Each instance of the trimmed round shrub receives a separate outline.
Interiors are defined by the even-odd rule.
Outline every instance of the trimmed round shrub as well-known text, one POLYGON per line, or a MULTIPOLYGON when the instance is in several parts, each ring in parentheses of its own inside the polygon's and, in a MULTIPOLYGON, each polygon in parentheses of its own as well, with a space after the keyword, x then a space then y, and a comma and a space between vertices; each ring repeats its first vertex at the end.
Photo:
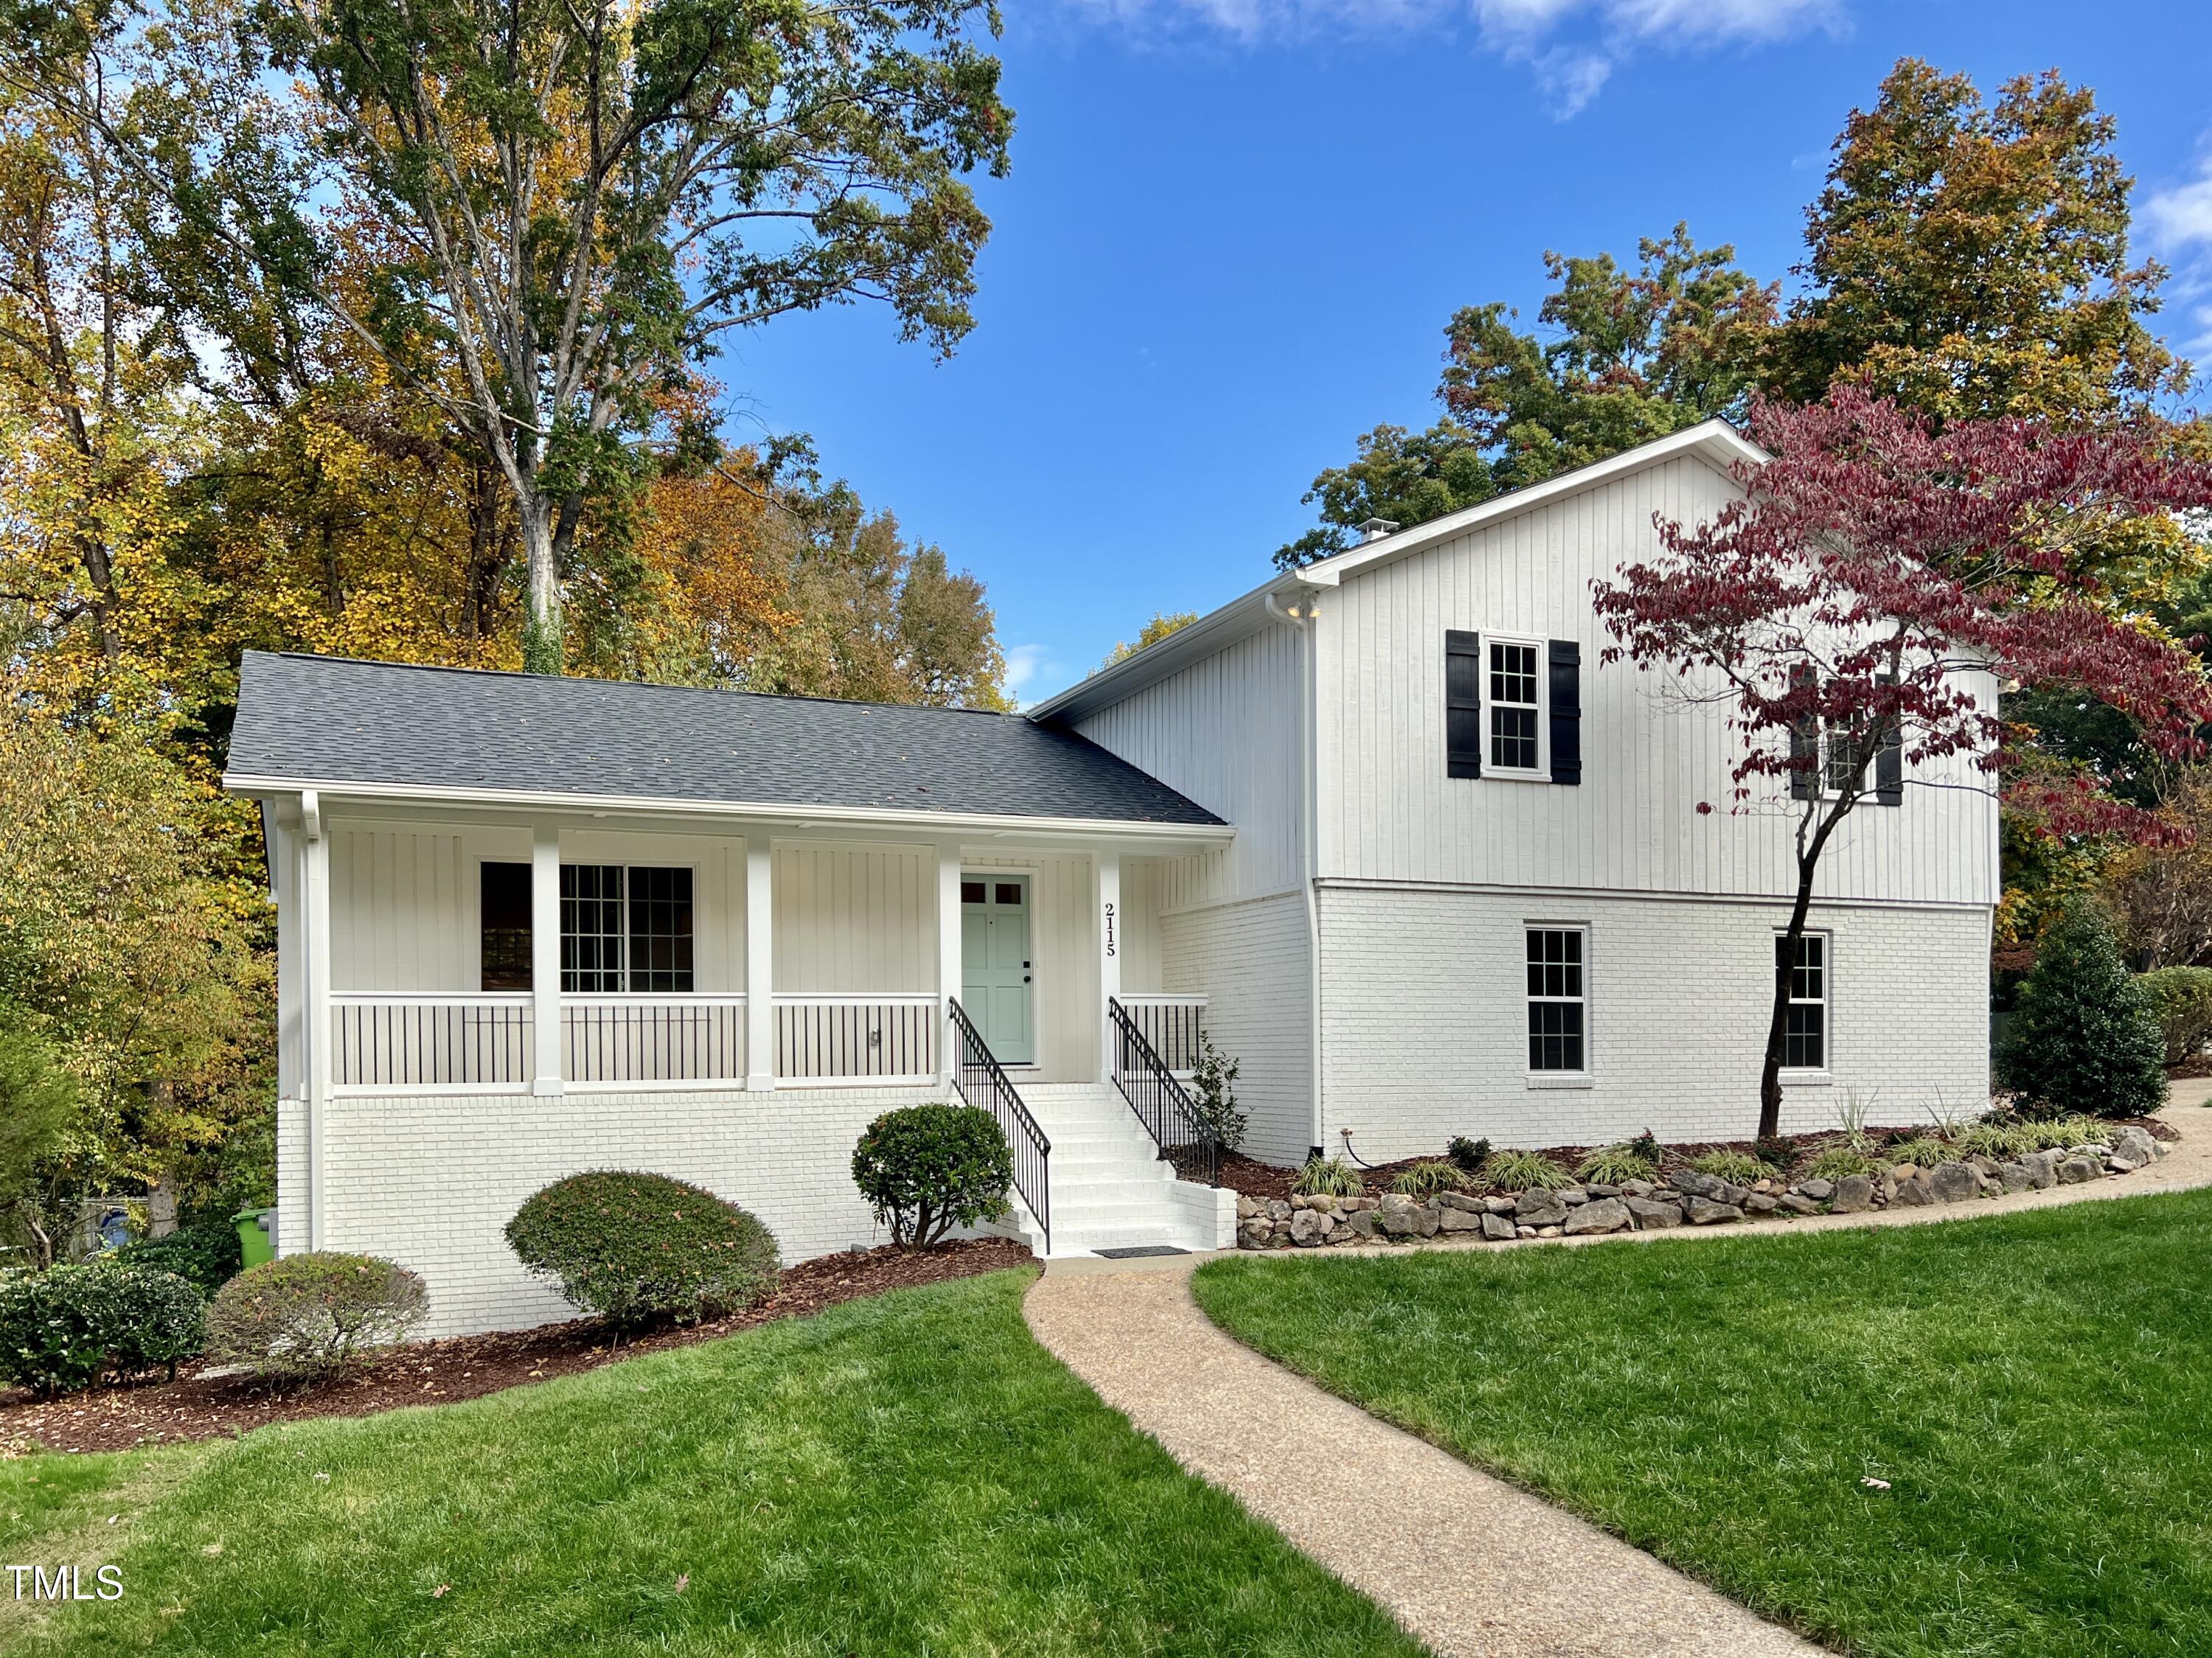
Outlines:
POLYGON ((257 1376, 289 1382, 312 1382, 339 1372, 360 1354, 402 1341, 428 1310, 428 1293, 419 1276, 386 1260, 369 1255, 321 1251, 283 1256, 246 1270, 224 1284, 208 1309, 208 1346, 211 1357, 246 1367, 257 1376))
POLYGON ((212 1297, 228 1280, 243 1269, 242 1245, 234 1224, 206 1223, 182 1228, 167 1237, 132 1242, 112 1252, 108 1259, 119 1263, 155 1268, 183 1277, 198 1288, 204 1297, 212 1297))
POLYGON ((933 1246, 955 1226, 971 1226, 1002 1213, 1012 1181, 1012 1155, 996 1121, 985 1109, 934 1102, 886 1111, 867 1127, 857 1144, 850 1165, 854 1183, 872 1205, 877 1223, 889 1226, 896 1243, 919 1247, 933 1246))
POLYGON ((743 1309, 766 1297, 775 1286, 780 1259, 775 1237, 756 1217, 702 1187, 655 1174, 606 1170, 574 1175, 549 1185, 527 1199, 505 1229, 506 1239, 528 1272, 550 1281, 579 1309, 626 1327, 701 1321, 743 1309))
POLYGON ((1996 1057, 1995 1080, 2042 1116, 2081 1113, 2124 1118, 2148 1114, 2165 1101, 2164 1036, 2149 995, 2127 970, 2111 927, 2093 904, 2078 900, 2070 904, 2040 946, 2034 967, 2020 987, 2004 1042, 1996 1057))
POLYGON ((2136 982, 2145 994, 2161 1026, 2166 1065, 2179 1066, 2200 1055, 2212 1038, 2212 968, 2171 967, 2140 975, 2136 982))
POLYGON ((103 1260, 86 1265, 60 1264, 42 1271, 0 1272, 0 1374, 46 1397, 87 1388, 108 1374, 123 1382, 161 1368, 173 1380, 177 1362, 201 1351, 206 1306, 197 1287, 174 1273, 103 1260))

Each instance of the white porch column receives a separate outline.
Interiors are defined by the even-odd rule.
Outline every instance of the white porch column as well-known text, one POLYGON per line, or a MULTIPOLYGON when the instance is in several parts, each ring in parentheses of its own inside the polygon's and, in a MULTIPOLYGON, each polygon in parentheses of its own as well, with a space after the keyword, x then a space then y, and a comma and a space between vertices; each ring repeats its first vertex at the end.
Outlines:
POLYGON ((331 912, 328 841, 315 791, 302 793, 302 882, 305 908, 303 932, 306 957, 305 1045, 307 1133, 307 1249, 323 1248, 326 1223, 325 1187, 327 1103, 333 1082, 331 1011, 331 912))
POLYGON ((746 845, 745 953, 746 1087, 750 1091, 764 1092, 774 1089, 775 1075, 775 1014, 774 1004, 772 842, 764 831, 747 837, 746 845))
POLYGON ((564 1094, 561 1007, 560 839, 558 827, 543 823, 532 825, 532 945, 534 1048, 533 1096, 556 1096, 564 1094))
POLYGON ((1119 852, 1109 849, 1095 853, 1099 989, 1098 1015, 1100 1081, 1112 1083, 1115 1044, 1109 1001, 1121 994, 1121 947, 1122 934, 1119 852))
POLYGON ((963 972, 963 936, 960 887, 960 852, 957 845, 940 843, 936 847, 939 1011, 939 1086, 950 1096, 953 1088, 957 1048, 951 1023, 951 1004, 961 993, 963 972))

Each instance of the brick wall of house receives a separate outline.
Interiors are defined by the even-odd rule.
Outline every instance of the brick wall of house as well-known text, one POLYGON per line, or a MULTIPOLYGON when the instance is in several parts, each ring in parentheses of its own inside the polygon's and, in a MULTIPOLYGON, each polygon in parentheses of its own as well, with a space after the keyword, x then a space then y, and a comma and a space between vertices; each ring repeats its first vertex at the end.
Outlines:
MULTIPOLYGON (((1786 905, 1756 902, 1329 884, 1321 893, 1325 1139, 1333 1151, 1347 1126, 1360 1154, 1372 1162, 1441 1151, 1450 1134, 1487 1137, 1500 1147, 1611 1142, 1650 1128, 1665 1140, 1749 1139, 1756 1127, 1757 1080, 1767 1025, 1774 931, 1787 921, 1786 905), (1528 1064, 1523 926, 1539 923, 1588 925, 1589 1085, 1531 1086, 1528 1064)), ((1850 1089, 1873 1102, 1869 1122, 1927 1123, 1933 1110, 1979 1111, 1988 1102, 1988 911, 1967 907, 1818 907, 1812 924, 1832 934, 1831 1081, 1785 1090, 1784 1132, 1831 1128, 1850 1089)))
POLYGON ((1306 920, 1302 896, 1295 893, 1170 912, 1160 919, 1163 987, 1207 995, 1206 1027, 1214 1044, 1241 1063, 1235 1091, 1250 1121, 1245 1151, 1262 1160, 1291 1163, 1303 1159, 1312 1139, 1311 1078, 1309 1010, 1310 990, 1306 920))
MULTIPOLYGON (((501 1096, 337 1098, 326 1106, 325 1248, 380 1254, 422 1273, 431 1293, 428 1335, 526 1327, 575 1315, 558 1295, 524 1274, 501 1233, 526 1197, 553 1180, 583 1169, 612 1168, 655 1172, 697 1183, 754 1212, 776 1235, 786 1264, 850 1246, 884 1242, 848 1175, 851 1151, 866 1123, 890 1107, 942 1096, 933 1090, 793 1090, 771 1094, 578 1092, 551 1099, 501 1096)), ((288 1103, 280 1118, 280 1245, 288 1254, 307 1247, 305 1109, 288 1103)))

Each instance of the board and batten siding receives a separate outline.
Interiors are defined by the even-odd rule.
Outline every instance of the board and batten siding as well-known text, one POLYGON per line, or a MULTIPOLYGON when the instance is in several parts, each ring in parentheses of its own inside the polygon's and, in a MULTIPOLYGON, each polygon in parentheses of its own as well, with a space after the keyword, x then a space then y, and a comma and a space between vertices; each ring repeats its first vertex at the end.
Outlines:
POLYGON ((1164 908, 1261 896, 1296 888, 1303 878, 1299 708, 1305 694, 1299 637, 1292 629, 1278 625, 1237 641, 1185 669, 1075 722, 1080 733, 1235 825, 1235 839, 1223 850, 1175 859, 1160 872, 1159 902, 1164 908))
MULTIPOLYGON (((1754 786, 1772 802, 1733 813, 1730 769, 1741 750, 1722 707, 1692 701, 1666 675, 1599 660, 1610 639, 1593 611, 1591 582, 1660 551, 1654 515, 1693 523, 1713 516, 1735 493, 1732 481, 1698 459, 1684 456, 1628 474, 1346 578, 1339 590, 1321 594, 1316 701, 1320 870, 1324 878, 1746 896, 1794 891, 1793 821, 1784 786, 1763 780, 1754 786), (1443 634, 1449 629, 1581 641, 1582 780, 1579 786, 1445 775, 1443 634)), ((1996 809, 1968 764, 1909 768, 1902 806, 1855 810, 1822 859, 1822 896, 1984 906, 1997 897, 1996 809), (1916 778, 1965 786, 1916 787, 1916 778)))

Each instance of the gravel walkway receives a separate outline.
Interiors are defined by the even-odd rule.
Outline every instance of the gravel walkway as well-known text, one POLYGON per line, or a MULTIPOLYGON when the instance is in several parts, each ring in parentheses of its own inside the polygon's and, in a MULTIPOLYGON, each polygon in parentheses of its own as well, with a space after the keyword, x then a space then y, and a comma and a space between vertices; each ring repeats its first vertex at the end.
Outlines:
MULTIPOLYGON (((1025 1315, 1040 1342, 1190 1470, 1221 1488, 1351 1586, 1376 1600, 1441 1658, 1760 1658, 1823 1650, 1767 1623, 1639 1550, 1359 1410, 1236 1343, 1205 1317, 1188 1292, 1188 1275, 1203 1256, 1120 1262, 1075 1259, 1053 1261, 1026 1297, 1025 1315), (1379 1493, 1373 1523, 1346 1524, 1343 1496, 1352 1489, 1379 1493)), ((2212 1184, 2212 1127, 2189 1108, 2205 1104, 2212 1081, 2177 1083, 2166 1120, 2179 1119, 2185 1136, 2170 1157, 2132 1176, 1946 1208, 1808 1218, 1790 1230, 1923 1224, 2212 1184)), ((1474 1248, 1578 1247, 1741 1234, 1730 1226, 1474 1248)))

